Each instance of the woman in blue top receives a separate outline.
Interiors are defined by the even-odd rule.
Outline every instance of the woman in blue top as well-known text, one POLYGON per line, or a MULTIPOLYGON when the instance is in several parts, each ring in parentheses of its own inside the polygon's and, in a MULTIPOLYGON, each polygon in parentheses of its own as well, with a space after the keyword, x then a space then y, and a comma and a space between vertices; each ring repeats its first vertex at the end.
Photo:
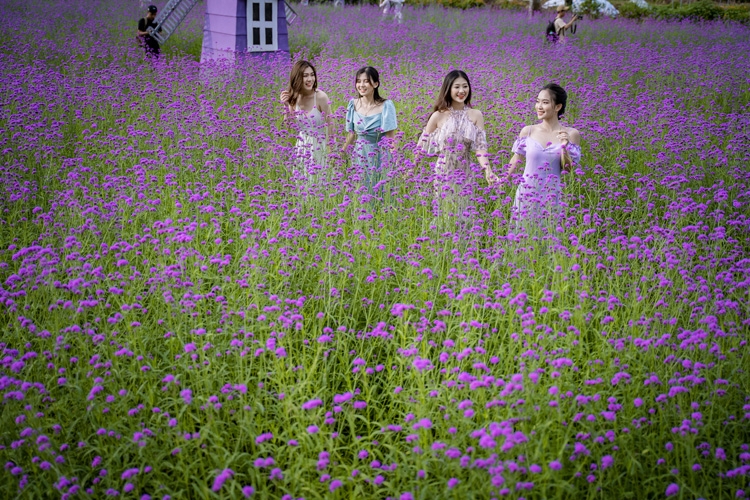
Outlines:
MULTIPOLYGON (((358 169, 364 171, 365 183, 369 193, 373 194, 373 188, 378 185, 387 171, 390 158, 390 153, 381 141, 384 137, 391 141, 382 141, 393 143, 397 127, 396 111, 392 101, 385 99, 379 95, 378 89, 380 84, 379 75, 376 69, 368 66, 357 71, 355 78, 355 87, 359 97, 348 102, 346 118, 346 125, 347 137, 342 149, 345 153, 353 143, 352 162, 358 169)), ((380 192, 380 186, 375 190, 380 192)))

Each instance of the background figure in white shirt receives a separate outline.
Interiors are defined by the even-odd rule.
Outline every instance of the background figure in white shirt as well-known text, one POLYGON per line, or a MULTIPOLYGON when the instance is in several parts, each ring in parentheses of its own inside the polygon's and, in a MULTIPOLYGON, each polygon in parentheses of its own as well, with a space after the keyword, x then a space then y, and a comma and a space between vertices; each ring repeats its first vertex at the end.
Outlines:
POLYGON ((382 0, 378 7, 383 8, 383 12, 382 17, 385 21, 389 14, 389 12, 393 12, 393 19, 399 24, 401 24, 403 20, 402 8, 403 6, 404 0, 382 0))
POLYGON ((334 0, 333 4, 334 8, 339 7, 344 7, 345 5, 345 0, 334 0))

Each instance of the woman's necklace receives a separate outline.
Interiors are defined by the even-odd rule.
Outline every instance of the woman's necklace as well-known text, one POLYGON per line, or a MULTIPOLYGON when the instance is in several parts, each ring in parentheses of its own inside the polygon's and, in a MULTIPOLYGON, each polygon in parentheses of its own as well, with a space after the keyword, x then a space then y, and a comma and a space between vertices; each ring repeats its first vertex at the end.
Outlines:
POLYGON ((377 105, 377 103, 373 101, 373 103, 369 105, 366 109, 364 106, 364 101, 360 106, 361 114, 364 116, 368 116, 370 111, 372 111, 377 105))

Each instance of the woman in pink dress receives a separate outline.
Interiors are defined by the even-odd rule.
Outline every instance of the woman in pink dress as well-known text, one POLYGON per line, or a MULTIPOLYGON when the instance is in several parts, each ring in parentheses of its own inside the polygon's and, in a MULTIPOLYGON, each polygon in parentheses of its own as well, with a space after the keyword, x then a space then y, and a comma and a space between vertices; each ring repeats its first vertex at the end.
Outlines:
POLYGON ((563 88, 554 83, 549 83, 539 92, 534 109, 541 123, 524 127, 512 147, 513 154, 507 176, 507 181, 525 157, 525 166, 522 180, 516 192, 514 204, 514 216, 518 222, 534 222, 535 227, 548 226, 550 221, 560 215, 561 174, 569 172, 573 165, 578 164, 581 158, 580 137, 579 131, 574 128, 561 126, 559 119, 565 110, 568 95, 563 88))
POLYGON ((429 155, 439 155, 435 165, 434 189, 442 212, 446 209, 455 210, 457 217, 465 217, 476 185, 471 160, 471 152, 475 153, 487 181, 491 184, 499 180, 491 170, 487 152, 488 147, 484 127, 484 119, 481 111, 471 107, 471 86, 467 75, 461 70, 452 70, 445 78, 432 113, 419 141, 418 150, 429 155))

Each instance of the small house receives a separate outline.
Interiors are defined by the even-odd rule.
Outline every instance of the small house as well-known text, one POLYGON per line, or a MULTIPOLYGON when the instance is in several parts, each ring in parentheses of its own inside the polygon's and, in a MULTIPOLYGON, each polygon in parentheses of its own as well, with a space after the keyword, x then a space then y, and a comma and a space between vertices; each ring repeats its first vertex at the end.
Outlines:
POLYGON ((289 52, 286 5, 284 0, 206 0, 206 7, 201 62, 222 59, 234 60, 238 54, 248 53, 264 53, 280 51, 289 52))

